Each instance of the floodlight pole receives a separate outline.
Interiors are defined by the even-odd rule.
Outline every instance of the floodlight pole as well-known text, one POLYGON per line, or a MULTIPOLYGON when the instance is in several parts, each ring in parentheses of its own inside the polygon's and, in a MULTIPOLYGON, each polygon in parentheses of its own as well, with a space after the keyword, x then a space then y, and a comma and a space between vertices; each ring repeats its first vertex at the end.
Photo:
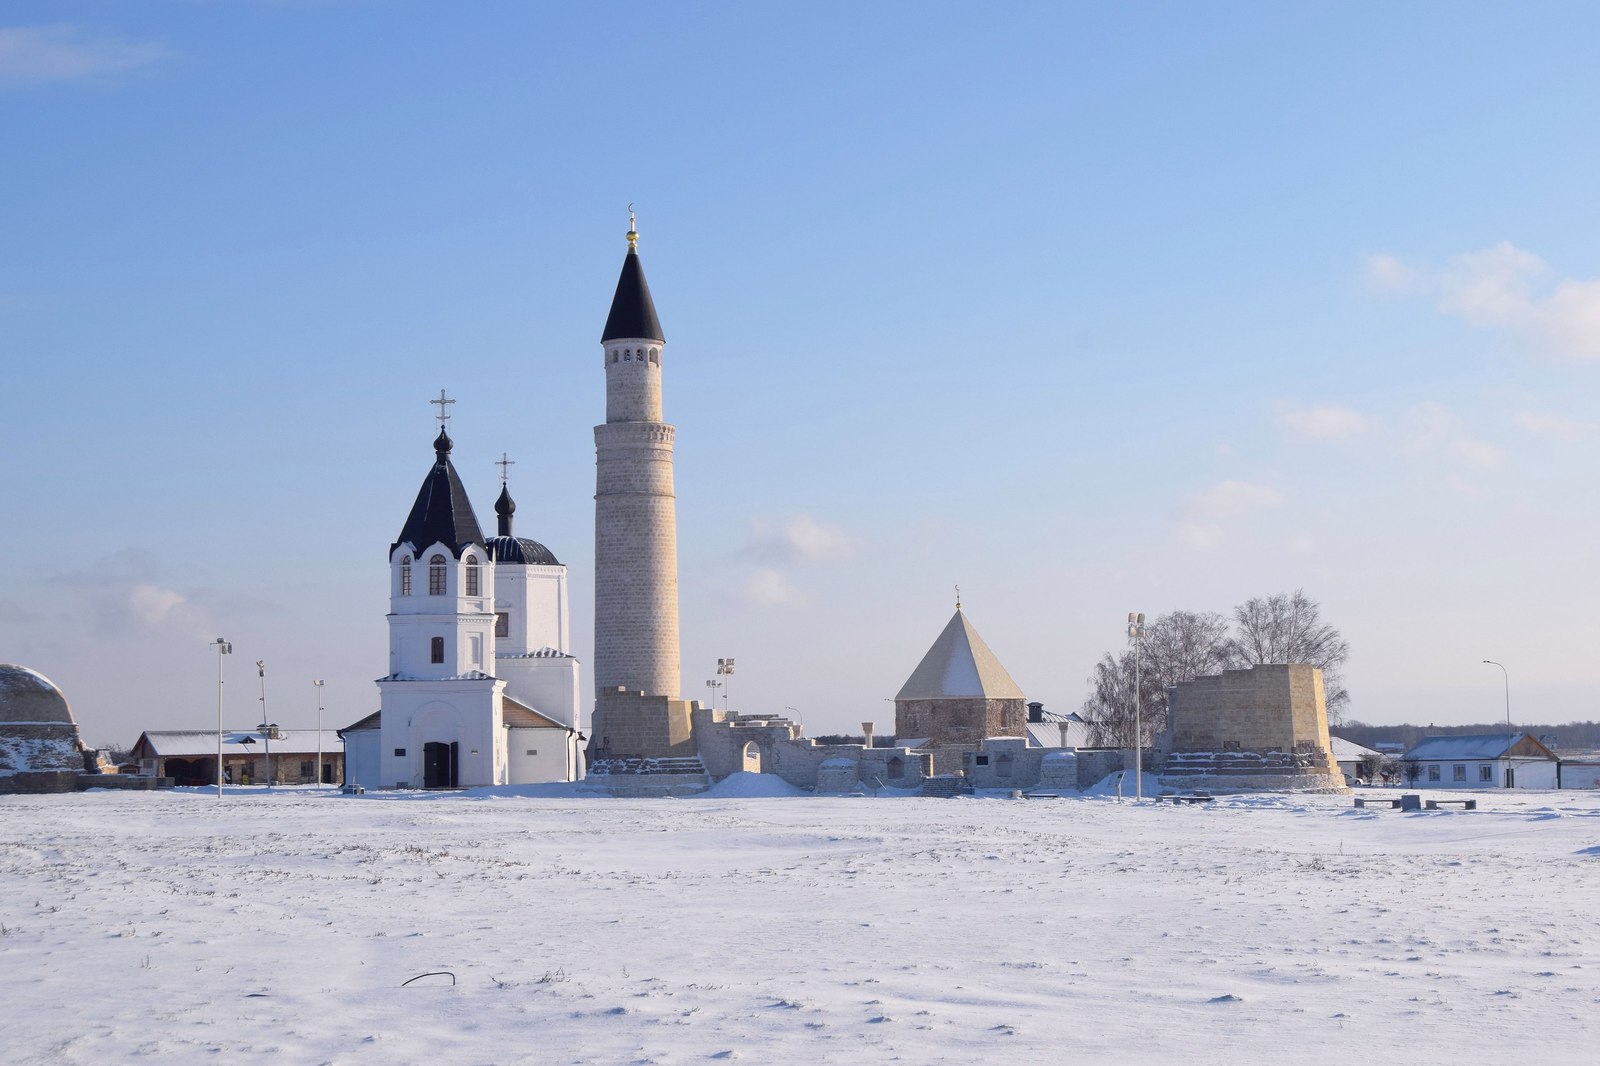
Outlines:
POLYGON ((318 679, 312 682, 316 689, 318 714, 317 721, 317 748, 316 783, 319 787, 323 782, 323 694, 324 680, 318 679))
POLYGON ((218 653, 218 677, 217 700, 218 712, 216 786, 218 799, 222 798, 223 792, 224 770, 223 741, 223 695, 222 656, 232 652, 231 644, 219 636, 213 643, 218 653))
POLYGON ((260 701, 262 708, 261 719, 265 742, 265 765, 268 789, 272 788, 272 766, 270 758, 270 731, 268 725, 265 691, 265 673, 264 660, 256 660, 260 681, 260 701))
MULTIPOLYGON (((735 658, 718 658, 717 675, 724 677, 731 677, 735 672, 735 658)), ((732 682, 724 681, 722 686, 724 691, 724 707, 726 711, 731 713, 730 694, 732 682)))
POLYGON ((1135 736, 1136 802, 1142 802, 1142 698, 1140 678, 1140 646, 1145 624, 1145 617, 1143 613, 1129 612, 1128 617, 1128 635, 1134 646, 1135 658, 1135 684, 1134 688, 1135 736))
POLYGON ((1511 766, 1511 758, 1510 747, 1513 737, 1509 698, 1509 674, 1507 668, 1501 663, 1490 660, 1482 660, 1483 664, 1499 666, 1503 673, 1505 688, 1505 698, 1506 720, 1508 729, 1507 774, 1505 787, 1511 787, 1509 774, 1511 766))

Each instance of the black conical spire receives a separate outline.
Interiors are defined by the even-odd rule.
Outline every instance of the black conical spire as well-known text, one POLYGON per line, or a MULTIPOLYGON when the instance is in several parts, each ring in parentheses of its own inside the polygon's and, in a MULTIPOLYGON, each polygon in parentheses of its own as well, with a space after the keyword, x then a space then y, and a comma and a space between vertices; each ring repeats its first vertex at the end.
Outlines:
POLYGON ((453 443, 442 425, 434 444, 436 460, 424 482, 399 537, 391 547, 390 554, 402 543, 409 543, 414 551, 421 551, 438 542, 451 546, 457 556, 470 544, 484 544, 484 538, 463 486, 449 458, 453 443))
POLYGON ((630 229, 628 233, 629 248, 621 272, 602 338, 602 343, 615 339, 650 339, 664 344, 664 337, 636 248, 637 237, 630 204, 630 229))

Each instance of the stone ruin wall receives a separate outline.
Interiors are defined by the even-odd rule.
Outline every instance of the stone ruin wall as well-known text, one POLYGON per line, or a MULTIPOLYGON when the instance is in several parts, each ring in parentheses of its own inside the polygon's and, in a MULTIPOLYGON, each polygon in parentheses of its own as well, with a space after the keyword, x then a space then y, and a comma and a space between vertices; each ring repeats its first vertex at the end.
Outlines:
POLYGON ((0 723, 0 793, 50 793, 75 791, 78 787, 78 779, 85 771, 85 760, 76 726, 68 723, 0 723))
POLYGON ((1181 682, 1170 690, 1167 730, 1163 738, 1166 754, 1162 777, 1188 786, 1258 788, 1287 787, 1343 790, 1344 779, 1331 755, 1327 723, 1324 683, 1321 670, 1306 664, 1267 664, 1181 682))
POLYGON ((653 758, 694 756, 696 751, 691 722, 692 702, 623 689, 611 689, 598 694, 590 732, 590 762, 600 758, 634 756, 653 758))

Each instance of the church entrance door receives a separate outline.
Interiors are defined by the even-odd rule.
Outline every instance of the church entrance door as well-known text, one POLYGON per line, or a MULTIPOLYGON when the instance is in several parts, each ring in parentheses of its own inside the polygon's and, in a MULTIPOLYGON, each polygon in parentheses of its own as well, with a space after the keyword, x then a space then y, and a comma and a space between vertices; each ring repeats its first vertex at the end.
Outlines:
POLYGON ((424 788, 458 788, 458 743, 429 742, 424 745, 424 788))

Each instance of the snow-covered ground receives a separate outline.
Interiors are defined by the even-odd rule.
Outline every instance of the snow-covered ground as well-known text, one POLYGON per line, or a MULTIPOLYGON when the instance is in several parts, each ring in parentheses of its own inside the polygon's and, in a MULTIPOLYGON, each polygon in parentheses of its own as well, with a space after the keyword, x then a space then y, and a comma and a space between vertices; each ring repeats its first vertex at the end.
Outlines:
POLYGON ((142 1055, 177 1061, 556 1063, 818 1062, 1217 1063, 1518 1061, 1593 1064, 1600 1042, 1600 793, 1481 793, 1479 812, 1354 811, 1348 797, 1254 796, 1187 808, 1090 798, 1050 800, 760 797, 750 781, 735 781, 717 798, 623 801, 562 796, 560 789, 350 798, 319 790, 89 794, 0 798, 0 1056, 7 1062, 108 1063, 142 1055))

